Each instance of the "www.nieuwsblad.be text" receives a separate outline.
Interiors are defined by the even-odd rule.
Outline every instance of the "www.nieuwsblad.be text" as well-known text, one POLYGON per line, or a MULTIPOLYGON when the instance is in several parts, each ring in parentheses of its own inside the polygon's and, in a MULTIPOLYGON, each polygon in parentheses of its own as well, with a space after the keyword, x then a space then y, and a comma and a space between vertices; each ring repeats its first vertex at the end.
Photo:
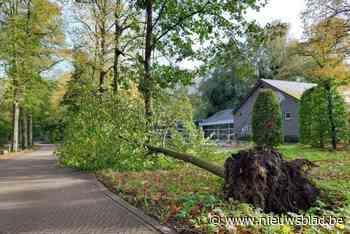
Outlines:
POLYGON ((244 226, 257 225, 299 225, 297 226, 306 225, 313 225, 317 226, 330 225, 332 226, 337 225, 345 225, 345 220, 344 218, 329 216, 322 216, 318 217, 314 216, 306 216, 298 215, 281 217, 275 216, 253 217, 246 216, 242 217, 222 216, 217 215, 209 214, 209 223, 219 226, 235 226, 240 225, 244 226))

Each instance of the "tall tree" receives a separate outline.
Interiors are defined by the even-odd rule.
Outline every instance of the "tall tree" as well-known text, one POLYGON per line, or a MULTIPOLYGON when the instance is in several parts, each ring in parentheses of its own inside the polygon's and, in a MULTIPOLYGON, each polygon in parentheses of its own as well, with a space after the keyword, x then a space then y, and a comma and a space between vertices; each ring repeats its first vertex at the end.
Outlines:
POLYGON ((334 102, 332 93, 332 89, 347 82, 350 72, 345 62, 346 59, 349 53, 349 36, 347 23, 344 19, 336 17, 331 17, 324 20, 320 21, 307 31, 307 40, 299 44, 299 53, 307 58, 310 65, 310 68, 307 73, 312 80, 322 86, 327 98, 327 114, 330 124, 330 130, 332 137, 332 148, 337 149, 337 132, 334 114, 334 102))
POLYGON ((143 69, 143 76, 141 77, 140 90, 144 98, 145 110, 145 114, 148 119, 152 116, 152 102, 159 80, 165 79, 170 84, 178 82, 187 82, 191 79, 191 74, 184 70, 179 68, 179 63, 187 59, 199 58, 193 48, 194 41, 201 43, 207 42, 208 44, 213 45, 218 43, 218 37, 224 39, 232 35, 236 32, 243 20, 243 12, 250 7, 257 7, 257 1, 229 1, 223 0, 199 1, 188 0, 179 2, 173 1, 140 0, 137 5, 145 11, 144 54, 142 59, 143 69), (169 62, 159 66, 160 58, 169 62), (163 78, 165 73, 168 78, 163 78), (177 72, 169 72, 174 69, 177 72), (151 58, 153 53, 155 59, 151 58))
POLYGON ((117 92, 119 86, 133 69, 136 60, 135 53, 142 43, 140 33, 139 33, 141 26, 139 22, 139 10, 136 9, 134 1, 120 0, 89 0, 85 1, 77 0, 73 0, 67 11, 73 11, 74 21, 78 23, 79 27, 70 29, 75 32, 71 34, 74 39, 74 45, 77 49, 81 47, 88 51, 91 58, 90 64, 98 74, 93 74, 98 81, 100 92, 104 92, 110 83, 114 92, 117 92), (112 83, 107 82, 109 77, 113 77, 112 83))
POLYGON ((303 60, 295 51, 293 47, 294 41, 288 39, 289 24, 278 21, 274 21, 263 27, 251 25, 251 26, 247 33, 247 39, 245 44, 247 57, 249 56, 252 64, 256 69, 256 76, 261 79, 271 79, 290 80, 294 80, 298 77, 303 76, 303 60))
POLYGON ((203 111, 205 115, 201 118, 205 118, 219 111, 230 108, 234 108, 242 101, 249 89, 251 84, 256 80, 249 76, 255 76, 250 70, 249 65, 237 63, 239 62, 232 58, 232 64, 231 68, 223 68, 221 67, 214 70, 207 79, 203 80, 200 85, 199 90, 202 101, 206 103, 203 111))
POLYGON ((283 142, 282 119, 282 115, 281 108, 276 95, 272 90, 267 89, 260 92, 257 98, 253 107, 252 122, 253 141, 259 146, 266 147, 272 147, 277 146, 283 142))
MULTIPOLYGON (((314 146, 318 146, 322 148, 329 143, 332 138, 331 126, 330 120, 327 114, 328 104, 326 99, 330 98, 326 96, 327 92, 325 92, 323 86, 317 86, 304 93, 301 100, 300 113, 300 128, 301 142, 305 144, 310 144, 314 146)), ((348 141, 349 133, 346 108, 343 97, 339 93, 336 87, 332 87, 331 93, 333 102, 333 118, 336 129, 337 141, 347 144, 348 141)))

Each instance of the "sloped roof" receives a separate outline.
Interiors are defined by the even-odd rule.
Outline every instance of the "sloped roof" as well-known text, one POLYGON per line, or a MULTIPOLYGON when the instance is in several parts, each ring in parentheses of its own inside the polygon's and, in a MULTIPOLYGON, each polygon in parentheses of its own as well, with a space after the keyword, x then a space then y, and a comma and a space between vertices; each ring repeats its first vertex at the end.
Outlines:
POLYGON ((309 89, 316 86, 316 84, 312 83, 308 83, 289 81, 279 80, 261 79, 262 82, 266 83, 271 86, 295 98, 299 100, 300 100, 304 92, 309 89))
POLYGON ((221 111, 220 111, 208 118, 199 123, 200 126, 206 126, 224 124, 229 124, 234 123, 233 110, 235 109, 226 109, 221 111))
POLYGON ((251 90, 245 98, 238 106, 234 111, 234 115, 244 104, 255 91, 263 84, 269 86, 274 89, 278 90, 286 94, 299 101, 305 91, 313 87, 317 86, 317 84, 311 83, 307 83, 292 81, 277 80, 265 79, 260 79, 251 90))

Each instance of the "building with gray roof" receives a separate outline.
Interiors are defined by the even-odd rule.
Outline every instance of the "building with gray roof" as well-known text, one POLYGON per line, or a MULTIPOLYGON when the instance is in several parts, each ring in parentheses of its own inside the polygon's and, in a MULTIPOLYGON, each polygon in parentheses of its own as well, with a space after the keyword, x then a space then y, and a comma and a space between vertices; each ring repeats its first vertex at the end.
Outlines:
MULTIPOLYGON (((228 109, 218 112, 207 119, 201 121, 199 124, 203 129, 207 137, 209 136, 215 139, 228 140, 243 138, 249 138, 252 133, 251 122, 253 106, 258 95, 262 89, 272 89, 276 94, 280 103, 283 116, 283 132, 286 141, 297 141, 299 137, 299 104, 302 96, 305 91, 316 86, 316 84, 291 81, 280 80, 260 79, 256 84, 243 101, 236 109, 228 109)), ((348 107, 348 110, 350 114, 350 90, 340 90, 348 107)))
POLYGON ((199 122, 199 126, 201 126, 204 132, 206 137, 210 137, 213 139, 228 141, 233 138, 234 134, 233 129, 234 124, 233 113, 234 109, 226 109, 221 111, 220 111, 208 118, 199 122))
POLYGON ((251 136, 252 133, 251 122, 253 106, 257 97, 259 93, 262 89, 269 89, 273 90, 276 94, 278 98, 280 103, 283 116, 283 130, 284 136, 287 141, 297 141, 299 137, 299 118, 298 114, 299 110, 299 103, 302 96, 305 91, 311 88, 316 86, 316 84, 310 83, 306 83, 290 81, 274 80, 264 79, 260 79, 245 99, 234 111, 234 120, 235 118, 234 131, 237 138, 245 138, 251 136))

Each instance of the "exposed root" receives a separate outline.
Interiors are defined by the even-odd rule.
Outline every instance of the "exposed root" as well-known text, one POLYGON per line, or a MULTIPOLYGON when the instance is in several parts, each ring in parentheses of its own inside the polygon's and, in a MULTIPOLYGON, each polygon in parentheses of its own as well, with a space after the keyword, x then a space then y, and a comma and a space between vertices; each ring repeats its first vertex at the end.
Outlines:
POLYGON ((315 166, 312 162, 303 159, 299 159, 292 161, 286 161, 278 151, 270 149, 255 148, 247 151, 241 151, 226 160, 225 165, 225 185, 224 190, 226 198, 230 198, 251 204, 262 209, 267 212, 274 212, 278 213, 287 212, 297 212, 300 210, 306 210, 311 207, 319 195, 319 191, 310 181, 307 177, 307 170, 315 166))

